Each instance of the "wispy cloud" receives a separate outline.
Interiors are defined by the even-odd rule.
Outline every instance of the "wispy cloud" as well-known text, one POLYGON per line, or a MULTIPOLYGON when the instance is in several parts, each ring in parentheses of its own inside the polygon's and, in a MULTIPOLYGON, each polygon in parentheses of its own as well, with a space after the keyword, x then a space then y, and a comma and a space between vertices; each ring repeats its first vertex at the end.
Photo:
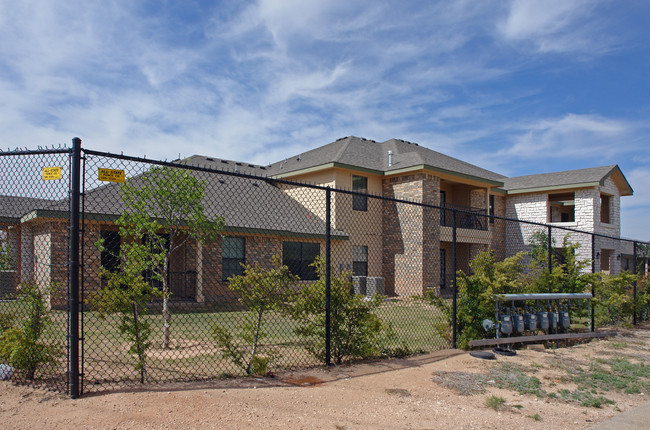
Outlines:
POLYGON ((514 0, 511 4, 507 17, 500 22, 498 29, 505 39, 514 42, 523 42, 531 44, 538 51, 542 53, 555 52, 562 53, 566 52, 588 54, 601 53, 609 49, 613 43, 613 38, 603 38, 599 32, 602 28, 601 24, 592 15, 600 2, 593 0, 547 0, 543 1, 527 0, 514 0))
POLYGON ((560 118, 554 119, 544 119, 528 125, 521 125, 519 135, 514 138, 514 144, 499 151, 498 155, 502 157, 535 160, 552 158, 559 159, 611 159, 635 152, 639 146, 629 144, 630 139, 640 128, 639 124, 626 120, 607 118, 600 115, 570 113, 560 118))

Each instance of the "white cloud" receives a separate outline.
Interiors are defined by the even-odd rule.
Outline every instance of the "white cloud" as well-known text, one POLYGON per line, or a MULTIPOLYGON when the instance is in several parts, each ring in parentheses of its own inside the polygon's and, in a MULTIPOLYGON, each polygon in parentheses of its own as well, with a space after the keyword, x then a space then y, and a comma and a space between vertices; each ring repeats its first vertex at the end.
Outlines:
POLYGON ((599 34, 600 24, 591 18, 592 12, 600 2, 595 0, 514 0, 511 4, 507 18, 499 23, 498 30, 505 39, 516 42, 528 42, 533 44, 539 52, 578 52, 589 53, 605 50, 613 43, 612 39, 603 39, 599 34))
POLYGON ((626 144, 639 126, 629 121, 607 118, 599 115, 570 113, 561 118, 541 120, 524 128, 511 147, 499 151, 499 156, 522 158, 594 158, 614 157, 621 154, 633 152, 637 146, 626 144))

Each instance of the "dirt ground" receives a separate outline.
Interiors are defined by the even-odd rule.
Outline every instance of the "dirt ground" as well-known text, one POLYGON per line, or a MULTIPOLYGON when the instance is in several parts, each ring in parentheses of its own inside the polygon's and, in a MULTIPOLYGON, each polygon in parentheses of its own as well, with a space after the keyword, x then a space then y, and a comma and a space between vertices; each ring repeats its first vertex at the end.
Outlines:
MULTIPOLYGON (((321 368, 276 375, 272 377, 224 380, 208 383, 148 387, 154 391, 133 391, 96 394, 73 400, 61 395, 4 382, 0 383, 0 427, 7 429, 64 429, 75 428, 98 429, 220 428, 235 429, 261 428, 278 429, 489 429, 515 428, 538 429, 577 429, 586 428, 649 400, 649 393, 644 389, 633 394, 592 389, 591 393, 615 402, 597 407, 590 407, 562 400, 560 393, 576 392, 579 382, 570 378, 583 370, 590 371, 591 366, 625 358, 630 363, 650 363, 650 325, 636 330, 619 330, 617 336, 569 347, 520 350, 513 357, 498 355, 496 360, 479 359, 459 351, 444 351, 436 354, 325 369, 321 368), (537 393, 521 394, 514 389, 501 386, 495 378, 499 370, 522 369, 542 383, 537 393), (488 398, 497 403, 498 409, 487 406, 488 398)), ((642 376, 646 389, 650 381, 642 376)))

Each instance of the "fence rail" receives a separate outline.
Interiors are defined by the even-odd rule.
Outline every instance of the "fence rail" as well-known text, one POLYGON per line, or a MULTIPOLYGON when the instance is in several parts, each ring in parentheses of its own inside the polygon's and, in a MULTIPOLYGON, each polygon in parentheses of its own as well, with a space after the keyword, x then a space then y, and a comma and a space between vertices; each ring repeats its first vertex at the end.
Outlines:
MULTIPOLYGON (((0 152, 0 168, 8 174, 0 180, 0 258, 0 322, 4 341, 17 332, 35 352, 29 365, 11 365, 9 357, 0 357, 14 381, 38 384, 69 393, 72 397, 142 383, 202 380, 332 363, 359 358, 406 355, 456 347, 463 326, 459 324, 467 282, 457 276, 472 276, 475 258, 488 250, 497 262, 515 256, 545 272, 572 264, 583 272, 647 272, 648 244, 552 225, 515 220, 481 209, 416 201, 388 192, 382 196, 270 178, 265 167, 201 157, 165 162, 83 149, 76 139, 72 148, 0 152), (557 251, 569 245, 572 255, 557 251), (352 318, 352 329, 343 324, 352 318), (29 327, 40 326, 36 334, 29 327)), ((624 286, 635 301, 647 292, 647 282, 640 286, 635 282, 624 286)), ((647 307, 634 307, 633 322, 648 315, 647 307)))

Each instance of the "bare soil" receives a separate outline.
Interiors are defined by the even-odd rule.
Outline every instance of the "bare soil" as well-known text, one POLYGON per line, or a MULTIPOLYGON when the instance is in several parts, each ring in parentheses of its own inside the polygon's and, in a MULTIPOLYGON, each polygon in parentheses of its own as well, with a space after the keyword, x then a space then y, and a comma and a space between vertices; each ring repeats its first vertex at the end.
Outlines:
POLYGON ((569 375, 582 369, 588 371, 593 364, 624 357, 631 363, 650 363, 650 325, 632 330, 619 330, 617 336, 569 347, 520 350, 512 357, 497 355, 497 360, 484 360, 460 351, 445 351, 428 355, 345 366, 312 369, 264 377, 241 378, 202 383, 147 387, 148 391, 126 391, 87 395, 74 401, 63 395, 4 382, 0 383, 0 427, 7 429, 64 429, 75 428, 98 429, 219 428, 238 429, 259 428, 282 429, 491 429, 514 428, 539 429, 576 429, 589 428, 597 423, 650 400, 647 392, 628 394, 618 391, 593 391, 616 403, 594 408, 564 401, 559 394, 562 390, 575 391, 579 386, 569 375), (540 381, 543 394, 522 394, 511 388, 499 388, 494 379, 495 371, 504 368, 524 369, 540 381), (487 405, 487 398, 499 399, 500 407, 496 410, 487 405))

